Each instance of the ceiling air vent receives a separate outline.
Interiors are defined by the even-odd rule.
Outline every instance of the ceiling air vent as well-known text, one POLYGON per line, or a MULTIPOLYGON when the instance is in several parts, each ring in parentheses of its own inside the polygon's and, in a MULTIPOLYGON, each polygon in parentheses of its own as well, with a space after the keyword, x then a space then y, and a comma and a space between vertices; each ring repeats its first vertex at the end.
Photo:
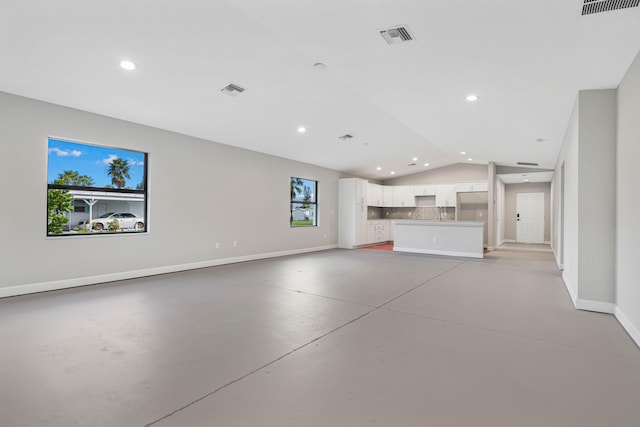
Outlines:
POLYGON ((380 30, 380 34, 385 40, 390 45, 402 43, 414 40, 414 38, 411 32, 407 26, 396 26, 396 27, 380 30))
POLYGON ((234 97, 241 93, 245 91, 245 89, 237 85, 233 84, 229 84, 221 90, 221 92, 234 97))
POLYGON ((339 137, 337 137, 343 141, 347 141, 353 138, 354 136, 350 134, 346 134, 339 137))
POLYGON ((582 15, 587 15, 591 14, 623 9, 627 8, 636 7, 640 4, 640 0, 584 0, 582 11, 582 15))
POLYGON ((539 166, 539 164, 538 163, 526 162, 517 162, 518 165, 523 166, 539 166))

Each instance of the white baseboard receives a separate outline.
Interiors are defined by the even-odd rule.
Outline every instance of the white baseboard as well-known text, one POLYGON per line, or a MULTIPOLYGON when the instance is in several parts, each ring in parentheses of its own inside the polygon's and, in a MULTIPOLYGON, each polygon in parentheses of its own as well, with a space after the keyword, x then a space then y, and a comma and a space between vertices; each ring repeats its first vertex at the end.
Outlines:
POLYGON ((504 243, 516 243, 516 240, 514 239, 505 239, 501 242, 504 243))
POLYGON ((575 308, 577 308, 576 304, 577 298, 577 296, 572 288, 570 280, 569 280, 567 275, 563 270, 562 277, 563 282, 565 285, 565 287, 568 292, 572 302, 575 308))
POLYGON ((577 299, 574 304, 576 308, 581 310, 598 312, 610 314, 614 314, 616 305, 614 303, 610 303, 598 301, 581 299, 577 299))
POLYGON ((570 281, 565 273, 563 271, 562 276, 563 281, 575 308, 581 310, 598 312, 610 314, 613 314, 615 309, 615 304, 613 303, 603 302, 599 301, 582 299, 578 298, 573 289, 570 281))
POLYGON ((124 280, 170 273, 249 261, 286 256, 333 249, 337 248, 337 244, 317 247, 265 253, 248 255, 228 258, 210 260, 185 264, 158 267, 93 276, 36 283, 12 286, 0 288, 0 298, 43 292, 124 280))
POLYGON ((617 305, 616 305, 614 313, 615 317, 639 347, 640 347, 640 329, 633 324, 623 313, 617 305))

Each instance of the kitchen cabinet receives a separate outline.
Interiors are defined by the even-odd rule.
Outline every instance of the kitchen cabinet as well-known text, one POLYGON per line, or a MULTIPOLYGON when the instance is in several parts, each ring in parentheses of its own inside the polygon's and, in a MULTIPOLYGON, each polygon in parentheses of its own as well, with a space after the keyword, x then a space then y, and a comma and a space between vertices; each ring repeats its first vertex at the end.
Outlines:
POLYGON ((461 182, 456 185, 456 192, 479 192, 488 191, 488 185, 487 181, 475 181, 471 182, 461 182))
POLYGON ((455 207, 457 195, 456 190, 456 184, 439 184, 435 186, 436 188, 436 192, 435 196, 436 202, 436 206, 441 207, 455 207))
POLYGON ((368 183, 367 188, 367 201, 369 206, 374 206, 379 207, 384 206, 383 193, 382 186, 378 184, 368 183))
POLYGON ((367 213, 368 209, 367 202, 367 181, 361 179, 349 178, 339 180, 339 201, 338 224, 338 247, 343 248, 351 249, 358 246, 367 244, 368 239, 367 220, 367 213))
POLYGON ((414 195, 417 196, 435 196, 436 194, 436 186, 434 185, 418 185, 414 186, 414 195))
POLYGON ((408 186, 405 185, 401 186, 392 186, 392 207, 415 207, 415 203, 414 186, 408 186))
POLYGON ((373 244, 378 243, 385 242, 390 240, 389 236, 390 220, 369 220, 367 227, 368 231, 367 236, 369 244, 373 244))
POLYGON ((393 206, 393 187, 391 186, 382 186, 381 185, 382 189, 383 207, 389 207, 393 206))

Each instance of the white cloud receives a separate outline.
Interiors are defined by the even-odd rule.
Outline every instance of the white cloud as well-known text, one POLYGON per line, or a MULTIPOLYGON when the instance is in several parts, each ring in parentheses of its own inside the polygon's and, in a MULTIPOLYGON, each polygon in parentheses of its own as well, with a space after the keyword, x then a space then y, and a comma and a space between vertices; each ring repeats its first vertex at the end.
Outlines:
POLYGON ((62 157, 78 157, 82 155, 81 151, 75 150, 62 150, 58 148, 50 148, 48 153, 55 153, 57 156, 62 157))
POLYGON ((137 161, 134 159, 128 159, 128 164, 132 166, 142 166, 144 165, 144 161, 137 161))
POLYGON ((115 159, 118 159, 118 156, 114 154, 110 154, 108 157, 97 162, 97 164, 103 164, 108 165, 112 163, 115 159))

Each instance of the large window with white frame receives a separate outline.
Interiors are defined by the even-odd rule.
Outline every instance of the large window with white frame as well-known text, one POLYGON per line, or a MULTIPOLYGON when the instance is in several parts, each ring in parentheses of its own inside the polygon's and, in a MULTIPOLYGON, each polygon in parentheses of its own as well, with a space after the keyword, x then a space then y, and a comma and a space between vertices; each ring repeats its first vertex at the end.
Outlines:
POLYGON ((291 197, 290 208, 290 227, 310 227, 317 226, 317 217, 318 211, 317 196, 318 182, 313 180, 296 177, 291 177, 290 184, 290 193, 291 197))
POLYGON ((148 230, 147 212, 147 154, 142 152, 82 143, 56 138, 48 138, 47 196, 47 236, 56 236, 140 233, 148 230))

